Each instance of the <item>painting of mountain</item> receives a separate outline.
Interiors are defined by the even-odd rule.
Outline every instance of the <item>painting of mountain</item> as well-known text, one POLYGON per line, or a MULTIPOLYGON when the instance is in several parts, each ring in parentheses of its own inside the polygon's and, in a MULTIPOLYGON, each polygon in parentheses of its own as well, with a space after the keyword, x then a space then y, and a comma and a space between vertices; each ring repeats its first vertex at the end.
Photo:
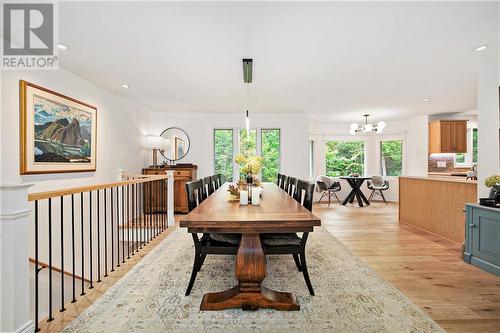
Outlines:
POLYGON ((25 156, 26 162, 30 162, 34 170, 38 167, 44 171, 50 169, 53 164, 58 172, 69 172, 74 170, 70 166, 75 165, 75 170, 84 170, 95 168, 95 141, 96 128, 95 124, 96 114, 96 109, 73 99, 37 86, 31 86, 26 81, 26 103, 25 116, 27 120, 22 122, 30 125, 25 129, 26 154, 31 156, 25 156))
POLYGON ((35 146, 37 149, 35 152, 35 161, 39 162, 90 163, 89 154, 91 150, 84 148, 90 144, 91 139, 89 129, 92 125, 91 119, 91 115, 83 110, 75 109, 40 96, 34 95, 34 102, 35 146), (79 123, 85 123, 86 129, 82 130, 79 123))

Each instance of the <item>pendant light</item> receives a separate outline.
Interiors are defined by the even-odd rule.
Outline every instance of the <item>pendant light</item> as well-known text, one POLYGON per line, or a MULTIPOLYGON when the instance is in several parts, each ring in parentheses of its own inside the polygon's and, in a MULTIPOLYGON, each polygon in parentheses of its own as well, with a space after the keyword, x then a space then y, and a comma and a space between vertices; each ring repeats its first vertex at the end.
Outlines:
POLYGON ((247 135, 247 140, 249 137, 250 129, 249 108, 249 90, 250 84, 252 81, 252 71, 253 59, 249 58, 244 58, 242 59, 243 65, 243 73, 244 83, 246 84, 247 94, 247 105, 245 122, 247 135))

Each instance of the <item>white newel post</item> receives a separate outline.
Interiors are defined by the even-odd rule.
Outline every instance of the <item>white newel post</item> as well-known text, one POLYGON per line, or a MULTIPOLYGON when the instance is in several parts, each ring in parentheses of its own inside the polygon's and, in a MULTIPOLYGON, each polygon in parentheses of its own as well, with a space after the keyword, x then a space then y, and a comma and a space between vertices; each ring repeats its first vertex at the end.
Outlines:
POLYGON ((30 313, 29 246, 30 207, 28 200, 28 189, 32 184, 22 184, 10 185, 2 184, 0 188, 0 332, 33 332, 34 326, 30 313))
POLYGON ((169 169, 166 173, 168 178, 167 181, 167 201, 168 199, 167 206, 167 225, 170 226, 174 226, 175 224, 174 213, 174 171, 169 169))

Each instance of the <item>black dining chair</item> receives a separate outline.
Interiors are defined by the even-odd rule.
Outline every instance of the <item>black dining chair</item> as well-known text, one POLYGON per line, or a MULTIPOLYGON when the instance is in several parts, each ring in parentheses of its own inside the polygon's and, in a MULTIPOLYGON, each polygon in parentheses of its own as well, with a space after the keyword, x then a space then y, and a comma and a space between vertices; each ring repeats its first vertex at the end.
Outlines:
POLYGON ((287 193, 291 196, 293 197, 296 189, 297 187, 297 178, 293 177, 289 177, 287 185, 287 193))
POLYGON ((279 173, 278 172, 276 184, 279 188, 280 187, 281 179, 282 175, 279 173))
POLYGON ((287 176, 283 174, 281 175, 281 179, 279 187, 283 190, 285 189, 286 182, 287 176))
MULTIPOLYGON (((261 234, 261 238, 265 255, 292 255, 299 272, 302 272, 310 295, 314 295, 314 290, 310 280, 307 268, 305 252, 306 244, 308 237, 308 232, 304 232, 300 238, 296 233, 272 234, 261 234)), ((297 180, 297 189, 294 195, 294 199, 310 211, 312 212, 314 188, 314 184, 301 180, 297 180)))
POLYGON ((329 187, 324 183, 326 182, 318 181, 317 180, 317 185, 320 190, 322 190, 322 194, 319 200, 318 199, 318 204, 320 203, 323 198, 323 197, 328 196, 328 208, 330 205, 332 196, 334 196, 340 205, 342 203, 341 202, 337 194, 337 192, 341 191, 341 186, 340 182, 335 182, 329 187))
MULTIPOLYGON (((186 297, 190 294, 196 278, 197 274, 201 269, 207 254, 214 255, 236 255, 241 238, 241 234, 230 234, 204 233, 200 239, 197 233, 192 233, 195 250, 195 256, 191 276, 185 293, 186 297)), ((204 199, 203 188, 203 184, 202 180, 186 182, 186 188, 188 200, 188 208, 190 212, 198 206, 204 199)))
POLYGON ((213 184, 211 176, 207 176, 202 179, 202 181, 203 189, 207 198, 209 196, 214 192, 214 190, 213 184))
POLYGON ((288 192, 288 179, 291 178, 286 175, 281 175, 281 189, 286 192, 288 192))
POLYGON ((214 191, 218 189, 222 184, 222 180, 220 172, 219 174, 218 174, 211 176, 211 180, 213 184, 214 191))

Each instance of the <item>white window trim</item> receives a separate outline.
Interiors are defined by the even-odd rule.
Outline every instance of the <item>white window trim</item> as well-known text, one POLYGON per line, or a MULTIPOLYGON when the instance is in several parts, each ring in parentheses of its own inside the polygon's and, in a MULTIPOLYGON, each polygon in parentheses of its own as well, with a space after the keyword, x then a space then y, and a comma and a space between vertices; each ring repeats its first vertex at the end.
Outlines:
MULTIPOLYGON (((381 155, 382 153, 380 147, 380 143, 386 141, 402 141, 402 167, 401 174, 406 176, 407 150, 407 143, 405 134, 393 134, 391 135, 382 135, 377 138, 376 151, 378 172, 381 172, 381 167, 380 163, 381 159, 381 155)), ((385 176, 385 180, 397 180, 400 178, 397 176, 385 176)))

